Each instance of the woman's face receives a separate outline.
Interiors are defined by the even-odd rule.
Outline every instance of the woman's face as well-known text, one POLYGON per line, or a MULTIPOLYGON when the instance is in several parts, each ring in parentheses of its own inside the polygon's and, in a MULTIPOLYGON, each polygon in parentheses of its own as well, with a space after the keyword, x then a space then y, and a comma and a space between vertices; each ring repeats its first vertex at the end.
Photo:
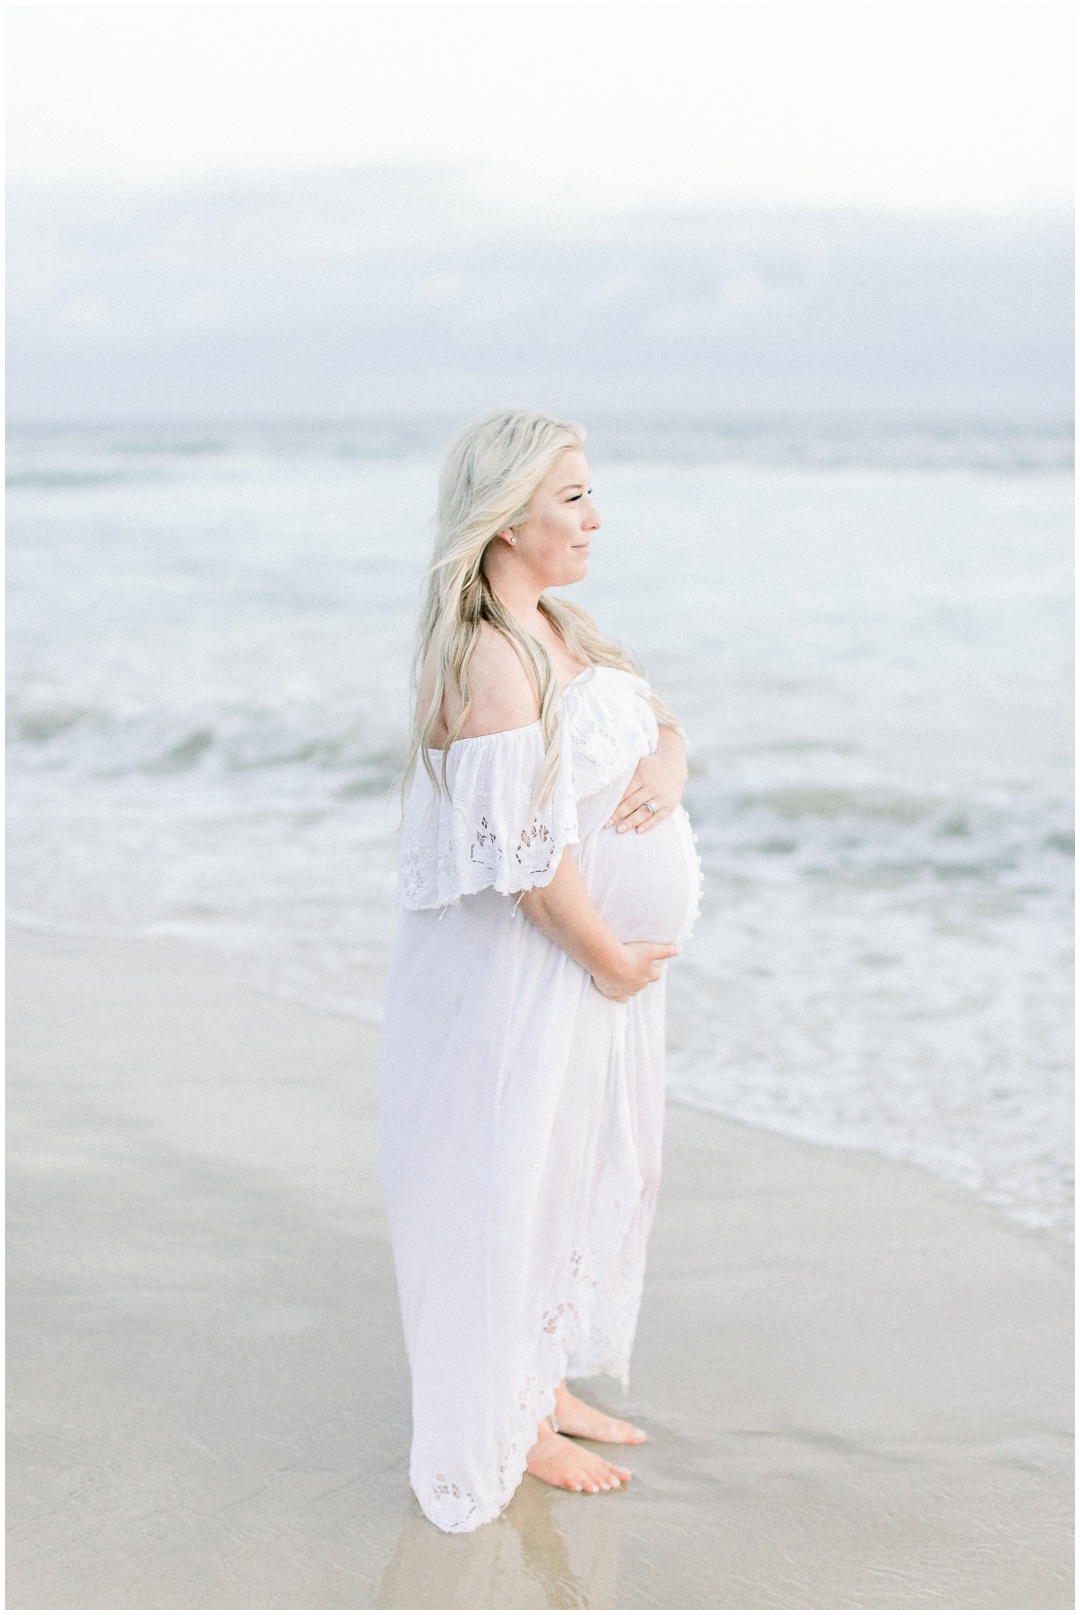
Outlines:
POLYGON ((566 451, 559 457, 536 491, 526 520, 513 530, 514 554, 530 571, 541 589, 577 582, 587 575, 591 534, 601 526, 600 519, 590 493, 588 464, 583 453, 576 449, 566 451))

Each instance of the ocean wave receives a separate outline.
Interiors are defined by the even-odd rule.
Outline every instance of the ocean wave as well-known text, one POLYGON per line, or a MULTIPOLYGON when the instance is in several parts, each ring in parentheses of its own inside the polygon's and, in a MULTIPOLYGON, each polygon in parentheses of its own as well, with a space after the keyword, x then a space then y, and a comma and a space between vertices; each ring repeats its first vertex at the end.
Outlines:
POLYGON ((278 711, 217 713, 203 720, 158 714, 129 716, 67 702, 20 702, 15 698, 8 707, 8 760, 11 769, 58 771, 107 778, 196 774, 241 775, 294 771, 337 776, 333 783, 339 796, 375 794, 393 789, 405 761, 405 744, 387 745, 384 739, 373 745, 365 718, 354 711, 331 716, 322 712, 293 722, 278 711))
POLYGON ((896 884, 966 882, 995 886, 1028 895, 1068 899, 1072 887, 1073 823, 1071 802, 997 792, 984 798, 897 792, 874 787, 803 786, 731 792, 693 780, 686 796, 708 868, 739 881, 768 882, 799 876, 887 886, 896 884))
POLYGON ((121 483, 144 482, 152 479, 145 472, 134 469, 96 470, 81 470, 74 468, 29 468, 9 470, 5 478, 6 487, 13 489, 30 488, 49 490, 77 490, 121 483))
POLYGON ((1074 463, 1073 422, 1063 420, 1036 424, 986 421, 771 420, 699 419, 599 422, 590 425, 590 447, 597 459, 741 464, 834 471, 861 468, 895 471, 939 471, 956 470, 1022 474, 1071 471, 1074 463))
MULTIPOLYGON (((1071 888, 1073 821, 1070 801, 999 791, 982 796, 900 790, 879 785, 797 782, 739 789, 696 769, 685 797, 709 872, 744 883, 826 878, 872 885, 968 882, 1062 900, 1071 888)), ((369 715, 353 710, 215 712, 203 718, 159 713, 127 716, 72 702, 14 702, 9 720, 9 765, 13 773, 66 773, 86 779, 168 781, 171 790, 183 779, 192 804, 204 789, 227 794, 246 780, 245 803, 261 778, 331 812, 361 798, 393 797, 407 754, 403 735, 374 732, 369 715)))
MULTIPOLYGON (((590 453, 596 461, 677 464, 731 464, 839 471, 860 468, 915 472, 955 470, 1021 474, 1070 472, 1074 463, 1074 432, 1071 420, 890 420, 808 417, 747 419, 735 417, 599 418, 589 420, 590 453)), ((461 423, 441 416, 428 418, 200 423, 187 428, 158 423, 87 423, 79 427, 14 423, 8 430, 9 487, 54 489, 182 475, 184 463, 273 460, 377 461, 438 458, 461 423)))

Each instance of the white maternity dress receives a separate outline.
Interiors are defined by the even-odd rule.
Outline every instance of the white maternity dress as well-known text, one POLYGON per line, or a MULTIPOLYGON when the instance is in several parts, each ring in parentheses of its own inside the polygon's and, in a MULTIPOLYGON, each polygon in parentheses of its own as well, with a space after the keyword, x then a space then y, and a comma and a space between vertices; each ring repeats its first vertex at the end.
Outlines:
POLYGON ((620 1005, 600 994, 585 971, 518 911, 515 895, 550 882, 564 848, 577 860, 594 904, 620 940, 683 941, 696 917, 701 877, 689 822, 681 807, 645 835, 603 828, 642 756, 655 751, 659 735, 644 679, 599 666, 572 680, 560 697, 561 770, 550 802, 537 814, 529 804, 545 747, 540 724, 454 742, 448 761, 449 799, 418 767, 407 804, 399 869, 399 922, 383 1023, 379 1103, 382 1170, 412 1382, 411 1482, 425 1515, 445 1532, 470 1531, 496 1517, 518 1488, 540 1421, 552 1412, 559 1381, 607 1372, 626 1382, 644 1275, 645 1249, 659 1185, 664 1089, 664 979, 620 1005))

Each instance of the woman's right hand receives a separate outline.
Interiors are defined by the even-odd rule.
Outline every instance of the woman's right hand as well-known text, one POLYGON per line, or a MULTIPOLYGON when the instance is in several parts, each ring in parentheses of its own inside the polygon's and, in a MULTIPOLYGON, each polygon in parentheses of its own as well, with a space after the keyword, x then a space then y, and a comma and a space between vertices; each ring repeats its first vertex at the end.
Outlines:
POLYGON ((648 985, 660 979, 660 963, 680 953, 678 945, 646 942, 620 943, 617 955, 602 971, 593 971, 592 976, 593 983, 603 995, 618 1002, 626 1002, 648 985))
POLYGON ((523 915, 590 975, 601 994, 623 1003, 660 978, 660 964, 680 952, 680 947, 671 943, 645 942, 621 943, 602 919, 588 893, 579 867, 570 848, 563 851, 549 884, 528 889, 517 900, 523 915))

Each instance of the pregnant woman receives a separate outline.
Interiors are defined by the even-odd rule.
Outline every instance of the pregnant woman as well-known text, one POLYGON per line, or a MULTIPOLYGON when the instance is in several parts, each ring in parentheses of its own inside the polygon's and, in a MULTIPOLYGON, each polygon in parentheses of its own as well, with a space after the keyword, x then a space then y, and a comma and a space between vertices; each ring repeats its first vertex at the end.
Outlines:
POLYGON ((681 734, 669 710, 580 608, 545 592, 583 579, 597 517, 580 427, 521 410, 487 418, 466 430, 450 451, 439 486, 438 532, 417 641, 414 774, 405 812, 399 876, 400 913, 382 1034, 379 1117, 382 1170, 412 1382, 411 1482, 426 1516, 444 1531, 471 1531, 499 1514, 527 1472, 577 1493, 607 1490, 629 1479, 629 1471, 572 1440, 636 1444, 645 1434, 571 1396, 564 1382, 606 1372, 625 1382, 643 1283, 645 1250, 659 1183, 664 1091, 664 962, 679 951, 696 915, 701 875, 681 797, 687 773, 681 734))

